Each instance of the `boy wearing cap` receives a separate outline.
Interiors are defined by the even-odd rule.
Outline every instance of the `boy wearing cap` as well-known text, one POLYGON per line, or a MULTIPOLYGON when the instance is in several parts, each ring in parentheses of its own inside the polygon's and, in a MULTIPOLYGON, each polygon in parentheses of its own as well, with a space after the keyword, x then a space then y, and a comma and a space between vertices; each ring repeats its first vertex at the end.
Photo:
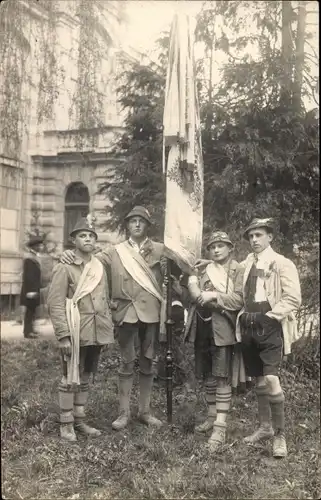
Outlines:
POLYGON ((206 421, 195 429, 199 432, 206 432, 213 429, 209 442, 209 447, 212 452, 225 443, 227 414, 230 406, 232 392, 231 386, 233 346, 236 342, 235 333, 235 325, 237 313, 242 307, 242 267, 231 256, 234 246, 226 232, 216 231, 210 237, 207 247, 208 255, 210 260, 199 262, 196 266, 199 270, 199 276, 195 275, 189 278, 188 287, 192 303, 189 311, 186 328, 186 338, 191 342, 195 342, 196 354, 200 349, 209 359, 209 365, 205 383, 206 399, 208 406, 208 415, 206 421))
POLYGON ((244 306, 240 312, 237 323, 237 337, 241 344, 245 366, 248 375, 257 379, 257 392, 260 428, 244 440, 248 443, 254 443, 273 438, 273 457, 280 458, 287 456, 287 449, 285 437, 284 406, 284 395, 279 378, 279 370, 283 355, 290 354, 291 344, 298 338, 295 314, 301 303, 301 293, 298 272, 293 262, 273 250, 270 245, 273 239, 274 229, 273 219, 261 219, 255 218, 244 232, 244 236, 249 242, 253 251, 244 262, 245 267, 242 290, 244 306))
MULTIPOLYGON (((114 322, 118 329, 118 337, 120 349, 121 361, 119 371, 119 392, 120 412, 119 416, 112 424, 113 430, 120 430, 126 427, 130 419, 130 398, 133 382, 134 364, 136 356, 135 347, 135 338, 139 340, 140 357, 139 362, 139 385, 140 389, 139 404, 139 418, 143 423, 160 428, 162 422, 150 414, 150 402, 154 376, 152 363, 156 353, 156 344, 158 339, 163 301, 162 290, 163 275, 161 262, 164 250, 164 245, 151 240, 148 236, 148 231, 151 224, 150 214, 145 207, 135 206, 125 218, 128 240, 100 252, 95 255, 103 264, 111 275, 111 291, 112 301, 115 307, 112 312, 114 322)), ((73 257, 71 252, 65 251, 62 257, 62 261, 72 261, 73 257)))
POLYGON ((24 257, 23 266, 22 285, 20 299, 20 304, 25 307, 23 334, 25 338, 34 338, 37 336, 33 331, 33 326, 37 308, 40 304, 41 272, 41 267, 39 257, 39 251, 43 245, 43 238, 38 236, 32 236, 27 244, 28 252, 24 257))
POLYGON ((69 264, 58 263, 54 269, 48 295, 48 306, 50 316, 62 355, 63 376, 59 388, 60 422, 60 431, 61 437, 69 441, 76 441, 76 435, 74 429, 88 436, 99 436, 101 432, 85 423, 85 407, 88 399, 89 383, 90 375, 95 373, 99 358, 101 347, 114 342, 113 326, 109 304, 109 293, 107 277, 102 264, 93 254, 97 237, 90 215, 89 217, 78 222, 70 235, 75 247, 73 263, 69 264))

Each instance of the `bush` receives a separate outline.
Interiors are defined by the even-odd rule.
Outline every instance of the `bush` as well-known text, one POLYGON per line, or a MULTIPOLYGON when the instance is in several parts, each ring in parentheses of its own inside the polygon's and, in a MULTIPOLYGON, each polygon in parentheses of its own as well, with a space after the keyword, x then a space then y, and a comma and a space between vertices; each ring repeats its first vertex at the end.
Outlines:
POLYGON ((318 380, 320 375, 320 335, 319 322, 317 328, 318 330, 317 335, 310 335, 301 337, 292 347, 292 352, 289 359, 289 364, 288 368, 293 371, 294 370, 311 379, 318 380))

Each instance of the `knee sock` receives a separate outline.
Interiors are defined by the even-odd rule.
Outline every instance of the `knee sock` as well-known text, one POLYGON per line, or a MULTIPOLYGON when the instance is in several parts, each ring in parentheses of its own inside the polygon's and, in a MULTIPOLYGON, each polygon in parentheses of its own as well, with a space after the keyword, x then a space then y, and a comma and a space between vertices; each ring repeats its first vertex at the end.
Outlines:
POLYGON ((139 385, 140 389, 139 400, 139 414, 148 414, 150 411, 150 403, 153 384, 153 374, 144 373, 140 370, 139 377, 139 385))
POLYGON ((231 386, 229 385, 228 385, 224 387, 217 387, 216 398, 217 420, 218 422, 222 422, 225 423, 226 421, 227 415, 230 407, 232 394, 231 386))
POLYGON ((212 417, 215 418, 217 413, 216 406, 216 401, 217 381, 214 379, 210 379, 205 382, 205 393, 206 401, 208 405, 208 417, 212 417))
POLYGON ((74 392, 67 387, 67 386, 62 383, 59 384, 59 390, 58 395, 60 411, 60 424, 72 424, 74 421, 73 409, 74 401, 74 392))
POLYGON ((269 395, 269 399, 272 417, 272 422, 275 433, 277 434, 281 433, 282 434, 284 433, 285 425, 284 404, 284 400, 285 400, 283 391, 273 395, 269 395))
POLYGON ((75 392, 74 403, 74 412, 75 420, 80 421, 85 418, 85 406, 87 402, 88 398, 89 390, 89 383, 87 382, 82 382, 79 387, 79 391, 75 392))
POLYGON ((264 386, 259 386, 256 388, 256 392, 258 403, 258 413, 260 425, 266 426, 270 426, 271 424, 271 415, 270 402, 269 398, 268 389, 266 385, 262 385, 264 386))

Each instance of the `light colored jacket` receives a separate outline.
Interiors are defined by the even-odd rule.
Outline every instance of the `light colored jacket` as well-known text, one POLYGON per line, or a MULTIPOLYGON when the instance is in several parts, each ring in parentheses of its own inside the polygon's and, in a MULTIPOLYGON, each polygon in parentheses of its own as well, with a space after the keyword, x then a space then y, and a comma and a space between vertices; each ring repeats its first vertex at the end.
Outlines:
MULTIPOLYGON (((242 286, 243 268, 239 263, 234 260, 231 260, 229 268, 229 279, 234 283, 234 291, 231 293, 221 293, 217 292, 217 304, 221 310, 225 310, 229 316, 229 320, 217 310, 213 308, 212 317, 212 325, 213 331, 218 331, 221 333, 215 337, 216 344, 220 346, 235 344, 235 324, 237 313, 241 308, 243 303, 242 296, 242 286)), ((195 342, 197 325, 197 317, 196 312, 197 308, 195 302, 189 306, 187 319, 185 328, 184 339, 190 342, 195 342)))
MULTIPOLYGON (((291 345, 301 336, 298 331, 295 314, 301 304, 301 290, 298 272, 296 267, 292 261, 272 250, 269 254, 269 262, 267 262, 264 271, 264 287, 266 291, 267 299, 272 309, 266 314, 278 321, 282 324, 284 346, 283 344, 284 355, 288 355, 291 351, 291 345)), ((242 264, 244 266, 243 287, 243 294, 244 296, 245 286, 249 273, 254 261, 255 254, 251 253, 242 264)), ((239 342, 241 341, 240 323, 239 319, 244 312, 244 306, 238 314, 236 325, 236 337, 239 342)))
MULTIPOLYGON (((129 309, 133 309, 139 320, 145 323, 156 323, 160 321, 161 306, 159 300, 140 286, 125 269, 114 246, 103 250, 95 255, 102 263, 111 277, 111 296, 114 308, 112 311, 113 321, 118 326, 122 324, 129 309)), ((162 260, 164 252, 164 245, 149 239, 142 255, 148 265, 153 273, 160 287, 162 286, 163 276, 162 268, 163 270, 162 260)))
MULTIPOLYGON (((109 303, 109 291, 106 273, 104 272, 102 279, 92 293, 87 295, 80 300, 78 304, 80 316, 80 346, 101 345, 109 344, 114 342, 114 330, 109 303)), ((53 324, 55 334, 58 340, 71 335, 68 326, 66 311, 66 298, 72 298, 75 292, 84 268, 84 263, 80 258, 76 258, 73 264, 64 264, 60 263, 55 266, 51 283, 49 287, 48 300, 48 305, 50 317, 53 324)))

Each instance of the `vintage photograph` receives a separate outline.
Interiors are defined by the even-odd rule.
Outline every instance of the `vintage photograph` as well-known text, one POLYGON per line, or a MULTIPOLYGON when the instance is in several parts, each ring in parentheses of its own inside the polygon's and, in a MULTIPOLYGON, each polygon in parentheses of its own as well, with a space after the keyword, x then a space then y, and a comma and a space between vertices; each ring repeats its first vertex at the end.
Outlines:
POLYGON ((0 5, 0 277, 1 339, 1 497, 8 500, 253 499, 317 499, 321 497, 320 428, 319 114, 319 2, 303 0, 1 0, 0 5))

